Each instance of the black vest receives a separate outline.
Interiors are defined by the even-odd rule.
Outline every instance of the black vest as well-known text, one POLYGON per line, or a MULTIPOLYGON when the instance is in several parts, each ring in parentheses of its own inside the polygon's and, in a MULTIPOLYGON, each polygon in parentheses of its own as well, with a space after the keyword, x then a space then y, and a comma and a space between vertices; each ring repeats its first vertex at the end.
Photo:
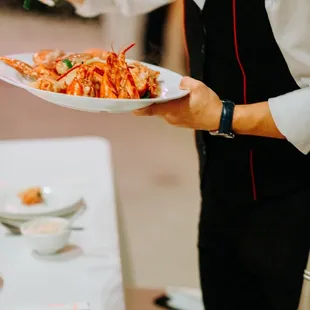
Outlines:
MULTIPOLYGON (((265 7, 265 0, 207 0, 202 12, 192 0, 184 0, 185 20, 185 27, 191 76, 202 81, 215 91, 223 99, 233 100, 236 104, 253 103, 266 101, 270 98, 296 90, 298 87, 290 73, 288 67, 274 38, 265 7)), ((210 136, 207 132, 199 131, 195 135, 199 155, 202 197, 209 201, 217 201, 233 203, 246 203, 287 194, 309 185, 309 179, 310 165, 309 156, 305 156, 286 140, 247 136, 238 136, 234 139, 228 139, 210 136)))

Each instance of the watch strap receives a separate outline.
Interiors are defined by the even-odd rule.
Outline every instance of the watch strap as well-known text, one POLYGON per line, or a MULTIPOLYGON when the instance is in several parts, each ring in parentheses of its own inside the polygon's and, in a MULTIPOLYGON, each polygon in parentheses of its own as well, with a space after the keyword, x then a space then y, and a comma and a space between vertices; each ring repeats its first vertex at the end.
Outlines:
POLYGON ((232 134, 232 126, 233 116, 235 105, 232 101, 227 100, 223 100, 222 102, 223 106, 222 111, 219 128, 218 133, 221 134, 232 134))
POLYGON ((223 100, 222 103, 223 106, 220 120, 219 129, 215 131, 209 131, 210 135, 215 136, 221 136, 227 138, 234 138, 235 136, 233 132, 232 133, 232 128, 233 116, 235 105, 232 101, 227 100, 223 100))

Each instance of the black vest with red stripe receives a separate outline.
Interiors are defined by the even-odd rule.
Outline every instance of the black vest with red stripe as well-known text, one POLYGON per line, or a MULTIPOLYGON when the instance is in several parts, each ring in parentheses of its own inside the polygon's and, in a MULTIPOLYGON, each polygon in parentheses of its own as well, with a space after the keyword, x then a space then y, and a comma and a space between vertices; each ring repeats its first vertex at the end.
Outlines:
MULTIPOLYGON (((186 42, 188 47, 190 71, 192 77, 201 80, 217 93, 221 99, 231 100, 237 104, 252 103, 266 101, 270 98, 296 90, 298 87, 291 75, 279 48, 274 39, 266 11, 264 0, 206 0, 205 7, 202 12, 192 0, 184 0, 186 42)), ((233 203, 246 203, 287 194, 309 185, 309 156, 305 156, 286 140, 246 136, 238 136, 234 139, 228 139, 210 136, 207 132, 197 131, 196 136, 197 147, 199 154, 202 196, 208 201, 217 201, 233 203)))

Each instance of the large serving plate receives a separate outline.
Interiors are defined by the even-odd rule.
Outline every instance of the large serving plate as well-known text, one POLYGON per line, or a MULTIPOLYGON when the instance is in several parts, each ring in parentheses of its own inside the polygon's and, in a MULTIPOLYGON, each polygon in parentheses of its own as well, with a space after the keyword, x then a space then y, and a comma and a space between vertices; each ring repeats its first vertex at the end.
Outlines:
MULTIPOLYGON (((149 64, 143 63, 151 69, 160 72, 159 79, 161 86, 161 92, 158 98, 150 99, 120 99, 94 98, 78 96, 74 96, 63 94, 50 92, 36 89, 30 86, 30 82, 22 77, 18 72, 0 61, 0 79, 8 83, 24 89, 36 96, 48 102, 61 106, 77 110, 92 112, 105 112, 116 113, 127 112, 146 107, 152 104, 158 103, 162 103, 184 97, 189 93, 187 90, 181 90, 179 86, 182 76, 167 69, 149 64)), ((19 54, 6 56, 11 58, 20 60, 29 64, 33 64, 32 58, 33 54, 28 52, 27 54, 19 54)), ((130 63, 132 60, 128 60, 130 63)))

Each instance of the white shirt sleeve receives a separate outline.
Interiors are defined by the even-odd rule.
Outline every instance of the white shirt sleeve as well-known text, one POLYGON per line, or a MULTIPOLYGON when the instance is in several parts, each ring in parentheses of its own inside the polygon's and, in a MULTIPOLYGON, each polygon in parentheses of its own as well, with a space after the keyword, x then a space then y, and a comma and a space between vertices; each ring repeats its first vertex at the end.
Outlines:
POLYGON ((133 16, 148 13, 160 7, 168 4, 173 2, 175 0, 84 0, 82 4, 74 4, 77 14, 83 17, 94 17, 102 14, 113 13, 118 13, 127 16, 133 16))
POLYGON ((274 122, 279 130, 286 138, 292 144, 301 152, 306 155, 310 152, 310 86, 302 89, 284 95, 269 99, 269 106, 274 122))

